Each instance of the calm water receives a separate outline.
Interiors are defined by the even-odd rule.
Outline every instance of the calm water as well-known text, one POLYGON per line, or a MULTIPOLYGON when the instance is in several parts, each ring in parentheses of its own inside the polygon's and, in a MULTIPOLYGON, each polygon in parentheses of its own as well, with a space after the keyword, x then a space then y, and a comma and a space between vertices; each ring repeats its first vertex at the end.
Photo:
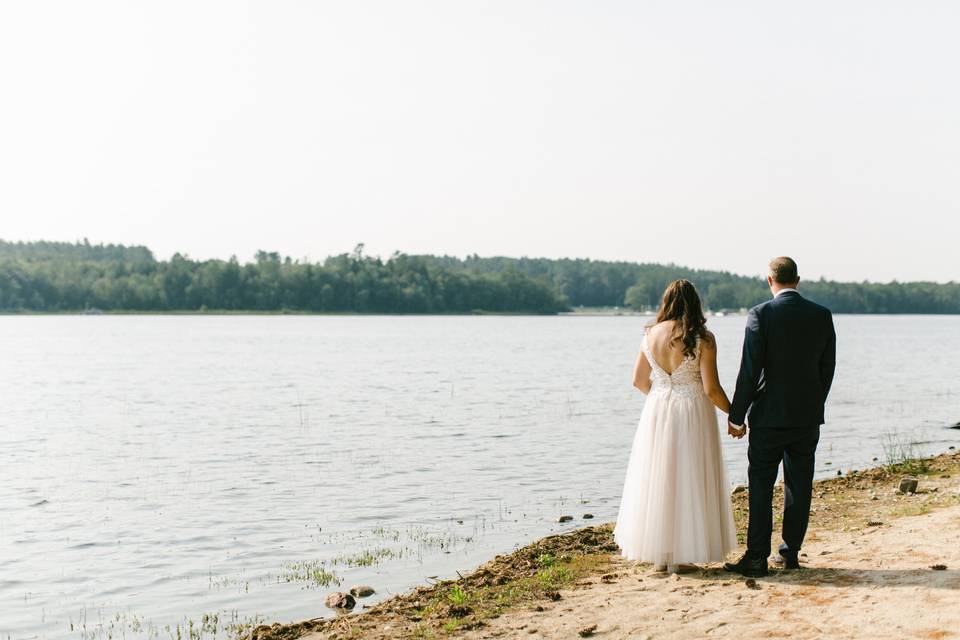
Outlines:
MULTIPOLYGON (((615 517, 627 456, 644 397, 629 384, 645 318, 620 317, 103 317, 0 317, 0 638, 176 637, 176 624, 201 626, 204 614, 217 616, 217 626, 250 620, 287 621, 324 615, 323 588, 306 574, 321 565, 349 584, 369 582, 382 598, 434 577, 447 578, 544 534, 582 524, 585 511, 602 523, 615 517), (577 516, 571 526, 552 523, 561 512, 577 516)), ((960 431, 945 428, 960 420, 960 317, 839 316, 839 368, 820 447, 819 474, 827 475, 884 460, 884 437, 890 433, 930 454, 958 444, 960 431)), ((710 319, 719 339, 721 377, 729 392, 737 372, 743 317, 710 319)), ((745 443, 724 439, 731 482, 745 479, 745 443)))

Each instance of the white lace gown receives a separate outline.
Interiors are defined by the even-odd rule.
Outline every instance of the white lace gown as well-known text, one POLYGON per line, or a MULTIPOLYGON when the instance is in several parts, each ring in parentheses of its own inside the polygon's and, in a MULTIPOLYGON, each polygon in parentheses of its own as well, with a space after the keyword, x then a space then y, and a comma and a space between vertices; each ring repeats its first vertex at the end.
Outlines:
POLYGON ((694 357, 685 359, 670 375, 656 363, 645 335, 640 346, 652 368, 652 388, 645 402, 632 445, 614 536, 624 558, 656 564, 655 566, 720 562, 737 545, 727 480, 721 453, 717 415, 713 405, 704 392, 700 372, 700 343, 696 347, 694 357))

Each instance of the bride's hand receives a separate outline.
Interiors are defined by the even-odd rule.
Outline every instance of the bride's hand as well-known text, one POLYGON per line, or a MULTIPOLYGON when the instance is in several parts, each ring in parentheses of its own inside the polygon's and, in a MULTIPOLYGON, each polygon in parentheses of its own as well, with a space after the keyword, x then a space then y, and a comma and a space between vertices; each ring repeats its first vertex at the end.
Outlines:
POLYGON ((732 437, 738 439, 743 438, 746 433, 747 429, 746 423, 741 428, 728 421, 728 434, 732 437))

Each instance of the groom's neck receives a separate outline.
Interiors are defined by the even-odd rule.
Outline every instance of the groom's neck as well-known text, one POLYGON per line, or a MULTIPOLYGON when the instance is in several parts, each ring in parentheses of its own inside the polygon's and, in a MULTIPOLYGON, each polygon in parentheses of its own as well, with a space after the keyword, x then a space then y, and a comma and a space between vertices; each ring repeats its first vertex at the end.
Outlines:
POLYGON ((782 291, 787 290, 796 290, 799 283, 799 281, 795 283, 783 284, 774 282, 770 284, 770 289, 773 296, 776 297, 776 295, 782 291))

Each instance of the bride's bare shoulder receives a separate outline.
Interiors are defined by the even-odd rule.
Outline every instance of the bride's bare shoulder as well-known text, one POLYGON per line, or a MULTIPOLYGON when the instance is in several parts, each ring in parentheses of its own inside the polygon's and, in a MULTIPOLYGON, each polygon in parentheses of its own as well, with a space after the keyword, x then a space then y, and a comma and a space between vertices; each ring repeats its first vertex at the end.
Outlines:
POLYGON ((709 330, 705 329, 702 340, 704 344, 709 348, 716 349, 717 343, 715 335, 709 330))
POLYGON ((658 332, 670 329, 673 325, 673 320, 665 320, 647 326, 647 332, 658 332))

